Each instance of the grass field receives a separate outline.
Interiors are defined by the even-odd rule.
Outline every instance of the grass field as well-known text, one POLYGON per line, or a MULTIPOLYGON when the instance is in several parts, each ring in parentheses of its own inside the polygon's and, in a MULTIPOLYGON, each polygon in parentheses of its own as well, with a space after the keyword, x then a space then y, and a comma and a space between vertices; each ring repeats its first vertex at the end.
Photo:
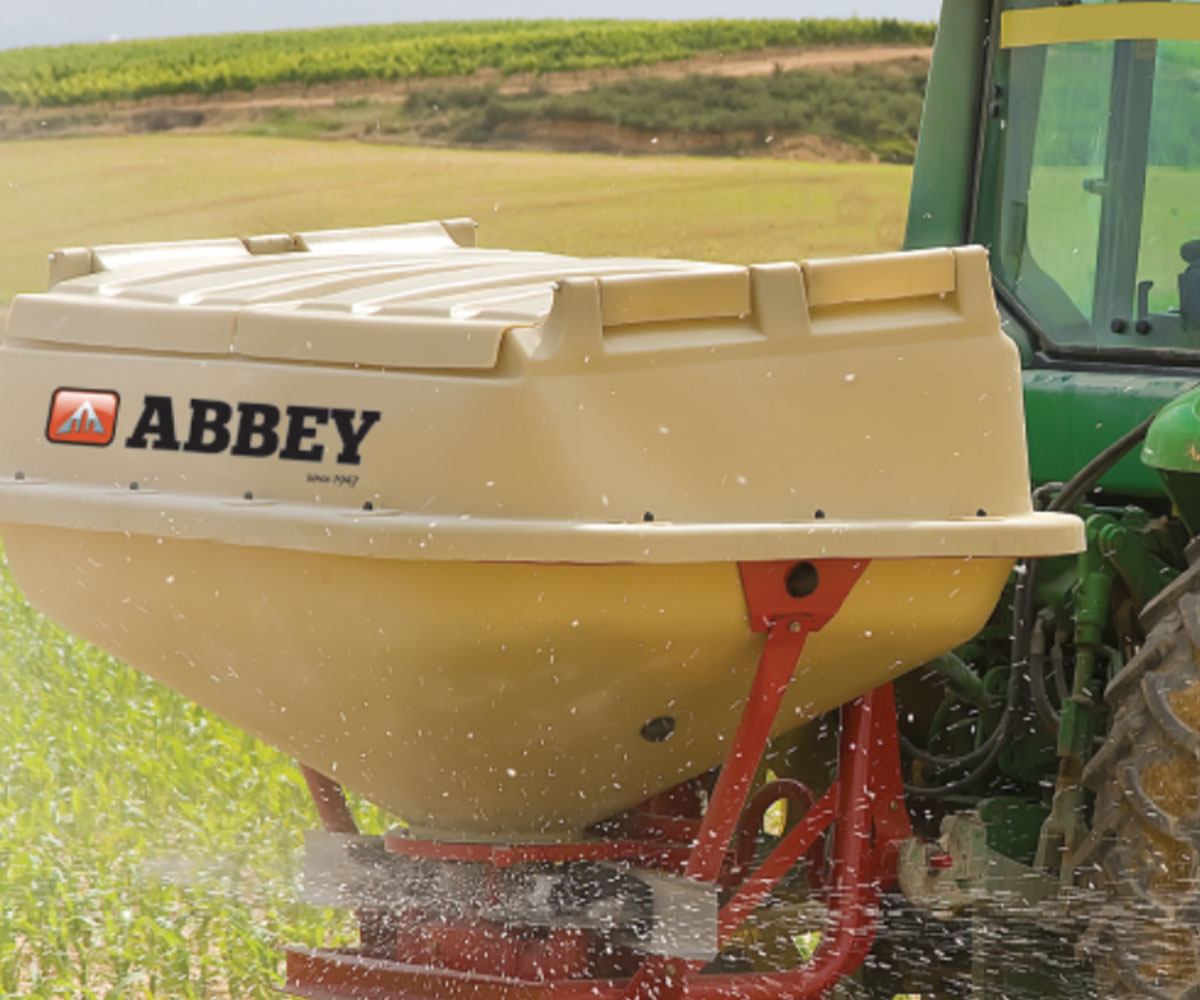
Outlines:
POLYGON ((46 253, 60 246, 233 235, 388 223, 470 215, 479 221, 481 244, 602 255, 684 256, 746 262, 890 250, 901 244, 910 172, 907 167, 702 158, 642 158, 401 148, 249 138, 163 136, 0 144, 0 305, 19 292, 43 289, 46 253))
MULTIPOLYGON (((3 569, 0 580, 0 914, 0 996, 103 998, 267 997, 279 980, 278 947, 334 940, 349 929, 338 915, 293 904, 302 830, 317 823, 292 762, 50 624, 28 608, 3 569)), ((901 239, 908 171, 900 167, 818 165, 756 160, 632 159, 536 154, 499 154, 252 139, 163 137, 113 140, 74 140, 0 145, 0 301, 43 285, 43 255, 54 246, 362 225, 442 216, 475 215, 484 243, 602 254, 688 255, 750 261, 895 248, 901 239)), ((359 803, 365 828, 378 831, 386 819, 359 803)))

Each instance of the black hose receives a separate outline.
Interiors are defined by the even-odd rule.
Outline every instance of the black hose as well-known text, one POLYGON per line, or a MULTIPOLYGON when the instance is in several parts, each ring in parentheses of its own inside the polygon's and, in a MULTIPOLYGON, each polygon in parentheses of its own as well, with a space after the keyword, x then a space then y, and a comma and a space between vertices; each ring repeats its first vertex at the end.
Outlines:
POLYGON ((982 760, 990 753, 993 744, 1001 730, 998 726, 981 744, 968 753, 960 756, 941 756, 918 747, 902 734, 899 735, 899 742, 903 751, 912 757, 923 762, 937 767, 954 768, 969 767, 982 760))
POLYGON ((1003 748, 1010 730, 1020 691, 1020 679, 1016 671, 1012 669, 1008 680, 1004 709, 993 731, 981 745, 970 754, 958 759, 959 765, 968 758, 977 758, 982 750, 983 756, 968 774, 942 785, 927 786, 904 785, 905 794, 920 797, 935 798, 953 794, 971 786, 991 769, 1003 748))
MULTIPOLYGON (((1073 509, 1106 473, 1138 445, 1145 437, 1156 413, 1101 451, 1068 481, 1048 505, 1048 511, 1058 512, 1073 509)), ((1033 625, 1037 563, 1036 559, 1025 559, 1018 564, 1016 584, 1014 590, 1014 628, 1010 659, 1015 669, 1028 674, 1033 625)), ((1058 714, 1051 709, 1055 718, 1058 714)))
POLYGON ((1045 689, 1045 673, 1046 663, 1045 634, 1047 624, 1044 612, 1039 614, 1030 638, 1030 649, 1028 683, 1033 705, 1040 722, 1048 734, 1057 735, 1060 724, 1060 714, 1050 701, 1045 689))
MULTIPOLYGON (((965 767, 980 761, 967 775, 942 785, 926 787, 904 785, 906 794, 927 797, 941 797, 966 789, 986 774, 998 757, 1009 734, 1023 678, 1030 687, 1030 656, 1035 596, 1036 559, 1024 559, 1018 564, 1014 598, 1013 640, 1010 649, 1011 670, 1004 710, 992 734, 971 753, 958 758, 942 758, 924 751, 911 752, 917 748, 901 736, 901 747, 916 758, 938 766, 965 767)), ((1103 476, 1143 440, 1156 416, 1156 412, 1100 452, 1071 478, 1046 508, 1055 512, 1073 509, 1103 476)), ((1048 707, 1056 719, 1057 714, 1047 700, 1041 711, 1048 707)))
POLYGON ((1048 511, 1060 511, 1073 509, 1082 498, 1097 482, 1146 437, 1149 428, 1157 416, 1156 412, 1100 452, 1071 479, 1049 505, 1048 511))
MULTIPOLYGON (((1057 512, 1073 509, 1104 475, 1144 439, 1156 415, 1155 413, 1101 451, 1067 482, 1046 508, 1050 511, 1057 512)), ((1032 631, 1032 622, 1035 593, 1036 559, 1025 559, 1018 565, 1018 575, 1014 591, 1014 630, 1011 658, 1012 663, 1024 669, 1028 667, 1029 643, 1032 631)))
MULTIPOLYGON (((937 798, 947 796, 969 788, 989 772, 1003 749, 1005 742, 1004 738, 996 738, 990 751, 980 764, 963 777, 942 785, 925 787, 906 784, 903 786, 906 795, 916 797, 937 798)), ((1010 726, 1011 715, 1005 714, 992 735, 1001 734, 1006 737, 1010 726)))
POLYGON ((1070 695, 1070 685, 1066 677, 1062 648, 1058 640, 1057 631, 1056 633, 1055 642, 1051 649, 1051 661, 1054 672, 1055 682, 1059 696, 1060 704, 1065 704, 1070 695))

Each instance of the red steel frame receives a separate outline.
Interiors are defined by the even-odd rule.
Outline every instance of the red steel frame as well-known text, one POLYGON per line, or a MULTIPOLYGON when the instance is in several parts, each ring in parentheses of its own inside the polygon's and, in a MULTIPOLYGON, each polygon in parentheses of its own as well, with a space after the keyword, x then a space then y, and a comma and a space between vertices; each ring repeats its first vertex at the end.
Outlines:
MULTIPOLYGON (((795 969, 781 972, 699 974, 703 963, 653 956, 644 959, 632 978, 578 978, 586 953, 580 932, 554 932, 533 947, 506 940, 504 930, 445 929, 431 954, 454 953, 451 961, 414 961, 401 926, 396 938, 402 945, 390 957, 364 933, 363 948, 350 951, 288 951, 286 993, 315 1000, 593 1000, 806 1000, 819 997, 863 962, 874 940, 879 890, 894 882, 897 847, 913 835, 904 803, 893 694, 890 684, 862 696, 842 708, 837 780, 817 802, 799 783, 782 783, 774 792, 763 790, 746 810, 746 798, 806 639, 833 619, 868 564, 866 560, 819 560, 809 564, 816 589, 804 596, 791 596, 786 584, 796 562, 748 563, 740 567, 752 628, 767 637, 742 717, 702 818, 635 813, 624 827, 638 835, 571 845, 515 845, 437 844, 390 837, 388 849, 414 856, 452 860, 486 861, 498 867, 526 861, 624 859, 679 873, 697 881, 726 884, 740 875, 738 846, 749 823, 759 821, 770 796, 813 804, 756 871, 741 880, 718 914, 718 939, 723 946, 790 868, 815 851, 831 823, 834 828, 827 925, 813 959, 795 969)), ((350 833, 337 784, 305 770, 323 821, 332 829, 350 833)), ((676 791, 654 800, 676 806, 690 798, 676 791)))

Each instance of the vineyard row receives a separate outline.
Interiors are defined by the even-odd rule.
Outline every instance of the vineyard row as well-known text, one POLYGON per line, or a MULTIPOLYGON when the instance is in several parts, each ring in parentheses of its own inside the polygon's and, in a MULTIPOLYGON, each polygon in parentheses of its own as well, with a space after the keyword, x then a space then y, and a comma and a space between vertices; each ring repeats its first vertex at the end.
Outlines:
POLYGON ((402 24, 142 40, 0 51, 0 105, 63 106, 181 94, 211 95, 229 90, 246 91, 277 84, 311 85, 363 79, 398 80, 468 75, 483 68, 510 74, 649 65, 710 52, 730 52, 785 47, 932 43, 933 26, 890 19, 810 19, 806 20, 594 21, 548 20, 402 24))

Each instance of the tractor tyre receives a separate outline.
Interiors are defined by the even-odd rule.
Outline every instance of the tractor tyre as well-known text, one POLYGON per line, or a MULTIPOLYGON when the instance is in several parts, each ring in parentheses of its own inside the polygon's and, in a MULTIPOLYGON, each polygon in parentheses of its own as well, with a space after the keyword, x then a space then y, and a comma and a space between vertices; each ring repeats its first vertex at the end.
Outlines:
POLYGON ((1200 1000, 1200 637, 1200 565, 1194 565, 1149 604, 1140 617, 1147 636, 1139 652, 1113 679, 1104 693, 1112 714, 1108 737, 1084 770, 1083 781, 1096 795, 1090 836, 1076 858, 1076 872, 1098 897, 1090 904, 1082 949, 1091 960, 1104 998, 1158 998, 1162 1000, 1200 1000))

